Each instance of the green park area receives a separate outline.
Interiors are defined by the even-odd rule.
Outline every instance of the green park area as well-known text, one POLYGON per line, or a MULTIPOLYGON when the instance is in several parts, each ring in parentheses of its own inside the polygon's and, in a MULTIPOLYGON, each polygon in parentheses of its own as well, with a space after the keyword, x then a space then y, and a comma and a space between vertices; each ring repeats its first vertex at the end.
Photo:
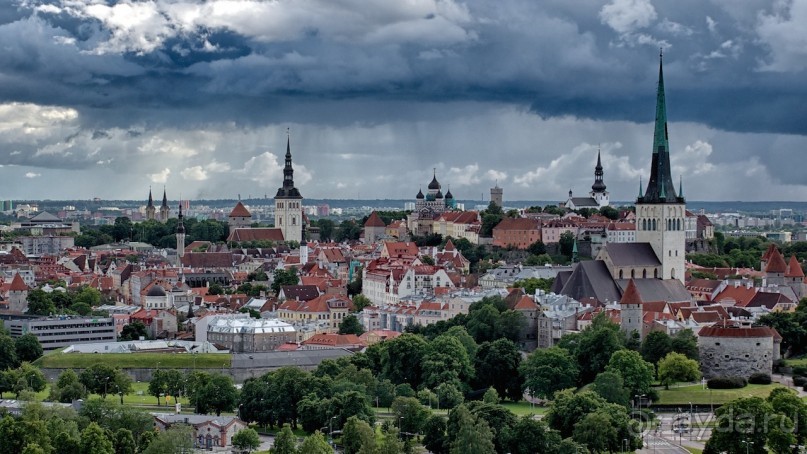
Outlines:
POLYGON ((34 364, 42 368, 62 368, 83 369, 96 364, 102 364, 125 369, 139 368, 150 369, 162 368, 169 369, 212 369, 231 368, 231 354, 198 354, 176 353, 114 353, 100 354, 78 353, 52 353, 37 360, 34 364))
MULTIPOLYGON (((172 396, 170 400, 171 407, 166 407, 163 397, 160 398, 160 406, 157 406, 157 400, 155 396, 150 395, 148 389, 150 383, 144 382, 134 382, 132 385, 132 392, 123 396, 123 401, 124 405, 130 405, 148 407, 148 411, 174 411, 173 406, 176 402, 172 396)), ((51 385, 49 382, 43 390, 34 394, 37 401, 47 401, 50 394, 51 385)), ((192 409, 186 396, 179 399, 184 411, 189 411, 192 409)), ((120 396, 109 394, 107 400, 119 402, 120 396)), ((87 398, 99 396, 92 394, 87 398)))
POLYGON ((697 405, 723 404, 730 401, 738 398, 751 397, 759 397, 766 398, 772 390, 783 385, 778 384, 760 385, 750 384, 745 387, 738 389, 705 389, 701 384, 686 386, 672 388, 668 390, 663 389, 659 390, 659 400, 653 404, 666 405, 679 405, 686 406, 690 403, 697 405))

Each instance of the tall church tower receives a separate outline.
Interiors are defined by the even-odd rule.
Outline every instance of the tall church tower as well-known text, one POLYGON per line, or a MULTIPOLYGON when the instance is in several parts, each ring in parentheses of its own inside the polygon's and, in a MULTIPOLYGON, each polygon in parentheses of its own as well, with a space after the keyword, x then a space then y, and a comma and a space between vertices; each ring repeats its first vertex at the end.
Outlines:
POLYGON ((503 207, 503 188, 498 187, 498 181, 494 187, 490 189, 490 201, 494 203, 501 208, 503 207))
POLYGON ((178 215, 178 220, 176 230, 176 237, 177 259, 177 266, 181 269, 181 260, 184 255, 185 245, 185 234, 184 217, 182 211, 182 203, 180 199, 178 215))
POLYGON ((604 174, 599 149, 598 151, 597 163, 595 169, 595 180, 590 193, 590 197, 594 199, 598 204, 600 208, 604 207, 609 205, 609 194, 604 183, 603 178, 604 174))
POLYGON ((149 220, 154 220, 156 215, 156 209, 154 205, 152 193, 152 191, 150 187, 149 194, 148 203, 146 209, 146 219, 149 220))
POLYGON ((671 175, 666 108, 662 60, 660 55, 655 126, 650 178, 645 193, 637 198, 636 209, 636 220, 637 224, 636 241, 650 244, 662 264, 662 278, 684 280, 685 266, 685 200, 682 194, 676 194, 671 175))
POLYGON ((290 241, 303 242, 303 223, 302 196, 294 184, 293 177, 292 157, 290 149, 290 137, 287 136, 287 149, 285 157, 285 161, 283 185, 279 188, 275 197, 275 227, 281 229, 285 241, 290 241))
POLYGON ((169 218, 170 213, 170 209, 168 205, 166 192, 164 187, 164 192, 163 197, 162 204, 160 208, 160 221, 164 222, 168 220, 169 218))

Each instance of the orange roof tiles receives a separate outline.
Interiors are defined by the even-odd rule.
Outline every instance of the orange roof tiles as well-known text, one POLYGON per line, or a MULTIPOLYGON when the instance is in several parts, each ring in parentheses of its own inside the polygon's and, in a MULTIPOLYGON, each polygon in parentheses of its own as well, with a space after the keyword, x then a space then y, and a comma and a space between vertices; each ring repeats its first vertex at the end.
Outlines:
POLYGON ((9 288, 10 291, 28 291, 29 287, 25 284, 22 278, 19 273, 15 273, 9 288))
POLYGON ((240 200, 239 200, 231 212, 230 211, 229 217, 251 217, 251 214, 246 208, 240 200))
POLYGON ((765 272, 770 273, 785 273, 787 270, 787 266, 781 253, 776 249, 770 256, 770 260, 766 267, 765 272))
POLYGON ((785 273, 785 277, 791 277, 796 278, 801 277, 802 279, 805 275, 800 264, 795 255, 791 255, 791 257, 787 269, 785 273))
POLYGON ((632 278, 629 282, 627 287, 624 292, 620 301, 620 304, 642 304, 642 300, 638 290, 633 279, 632 278))
POLYGON ((363 227, 386 227, 384 222, 378 215, 374 210, 368 218, 363 227))

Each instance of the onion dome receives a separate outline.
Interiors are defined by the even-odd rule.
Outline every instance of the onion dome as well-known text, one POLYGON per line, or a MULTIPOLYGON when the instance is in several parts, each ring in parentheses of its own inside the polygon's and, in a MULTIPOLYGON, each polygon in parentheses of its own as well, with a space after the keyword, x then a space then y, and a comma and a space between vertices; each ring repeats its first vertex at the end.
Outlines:
POLYGON ((436 170, 435 170, 432 181, 429 183, 428 188, 430 190, 439 190, 441 186, 440 185, 438 181, 436 179, 436 170))
POLYGON ((423 195, 422 190, 419 189, 419 191, 416 196, 417 199, 424 199, 424 193, 423 195))
POLYGON ((440 192, 439 188, 435 196, 435 199, 443 199, 443 195, 441 191, 440 192))
POLYGON ((453 196, 450 190, 450 188, 445 195, 445 198, 448 199, 453 199, 453 196))
POLYGON ((153 297, 162 297, 166 296, 166 292, 165 291, 162 287, 158 285, 154 285, 148 292, 146 296, 153 297))

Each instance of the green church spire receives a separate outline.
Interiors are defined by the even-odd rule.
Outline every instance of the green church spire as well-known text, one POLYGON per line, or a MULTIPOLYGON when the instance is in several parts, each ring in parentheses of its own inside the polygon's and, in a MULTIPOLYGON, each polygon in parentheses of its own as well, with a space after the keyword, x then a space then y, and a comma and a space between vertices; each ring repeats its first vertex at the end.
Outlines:
POLYGON ((675 189, 671 174, 667 121, 666 103, 663 73, 663 57, 660 51, 659 60, 659 69, 653 147, 650 178, 644 196, 639 197, 643 203, 677 203, 680 199, 675 193, 675 189))

